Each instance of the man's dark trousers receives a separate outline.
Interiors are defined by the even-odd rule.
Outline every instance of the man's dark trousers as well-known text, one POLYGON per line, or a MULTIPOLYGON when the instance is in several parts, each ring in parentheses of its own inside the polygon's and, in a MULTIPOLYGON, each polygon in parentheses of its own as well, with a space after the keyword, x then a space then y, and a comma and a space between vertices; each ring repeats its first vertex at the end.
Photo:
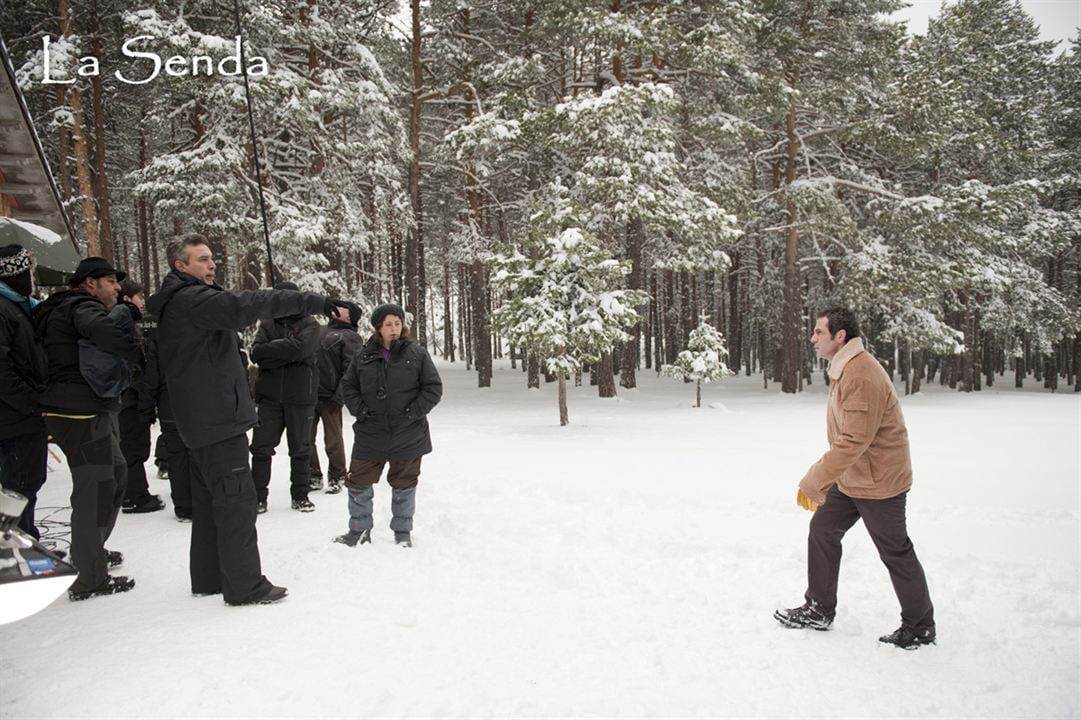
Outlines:
POLYGON ((136 407, 126 407, 120 411, 118 418, 121 450, 127 463, 128 484, 124 499, 137 504, 149 497, 149 486, 145 470, 145 463, 150 457, 150 425, 143 421, 136 407))
POLYGON ((180 437, 175 423, 163 420, 160 424, 161 431, 159 438, 168 467, 172 501, 176 517, 188 518, 192 516, 193 500, 192 502, 191 458, 190 453, 180 437))
POLYGON ((258 501, 266 502, 271 474, 271 459, 285 429, 290 460, 291 499, 307 499, 310 487, 311 430, 315 408, 314 404, 285 404, 266 398, 260 398, 258 406, 258 424, 255 428, 251 445, 252 459, 252 469, 258 501))
POLYGON ((847 530, 862 518, 883 562, 886 566, 901 607, 902 626, 915 630, 934 628, 933 609, 924 572, 907 533, 906 520, 906 492, 892 498, 881 500, 867 500, 852 498, 842 493, 835 484, 828 491, 826 501, 815 512, 810 524, 808 544, 808 589, 804 598, 817 604, 825 615, 832 618, 836 609, 839 572, 842 550, 841 541, 847 530))
POLYGON ((222 592, 226 603, 237 604, 256 600, 266 595, 272 586, 262 573, 256 531, 256 493, 248 463, 248 442, 245 433, 204 447, 190 449, 192 461, 192 530, 190 554, 190 568, 192 592, 198 594, 222 592))
POLYGON ((41 538, 34 519, 37 494, 45 482, 47 473, 48 433, 44 430, 40 432, 22 434, 0 440, 0 482, 4 489, 16 492, 27 498, 27 504, 17 525, 22 531, 36 539, 41 538))
POLYGON ((323 423, 324 444, 328 460, 328 477, 343 482, 348 472, 342 430, 343 425, 342 414, 342 406, 333 400, 323 398, 318 401, 311 429, 311 460, 310 465, 312 474, 322 474, 316 448, 316 434, 319 421, 323 423))
POLYGON ((108 577, 108 566, 104 545, 111 534, 123 501, 127 479, 127 465, 119 445, 117 420, 114 413, 100 413, 88 419, 77 419, 47 415, 45 419, 47 429, 65 454, 72 475, 71 514, 71 558, 80 574, 70 589, 76 592, 92 591, 104 584, 108 577))

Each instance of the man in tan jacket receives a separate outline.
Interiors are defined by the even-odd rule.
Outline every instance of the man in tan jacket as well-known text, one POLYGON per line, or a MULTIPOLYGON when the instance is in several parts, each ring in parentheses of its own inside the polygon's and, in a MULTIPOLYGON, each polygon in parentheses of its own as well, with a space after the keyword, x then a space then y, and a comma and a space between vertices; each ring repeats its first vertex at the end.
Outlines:
POLYGON ((802 607, 775 611, 775 618, 787 627, 826 630, 832 625, 837 603, 837 588, 844 533, 862 518, 888 572, 901 605, 901 627, 879 641, 907 649, 935 643, 936 632, 927 583, 906 528, 906 495, 913 482, 908 437, 898 398, 889 377, 876 359, 865 350, 855 315, 846 308, 830 308, 819 313, 811 341, 819 357, 829 360, 828 374, 830 381, 827 415, 828 450, 800 481, 796 503, 813 512, 808 539, 808 587, 802 607))

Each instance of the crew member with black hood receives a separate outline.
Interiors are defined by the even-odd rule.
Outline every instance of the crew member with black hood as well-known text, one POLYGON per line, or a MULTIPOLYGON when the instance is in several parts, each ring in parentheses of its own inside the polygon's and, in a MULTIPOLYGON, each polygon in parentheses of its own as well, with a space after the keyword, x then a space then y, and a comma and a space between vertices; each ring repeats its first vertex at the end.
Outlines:
POLYGON ((47 428, 67 458, 72 475, 71 516, 71 557, 80 574, 69 590, 69 599, 78 600, 130 590, 135 581, 123 576, 109 576, 108 569, 122 563, 122 554, 105 550, 104 545, 113 530, 127 486, 127 464, 120 447, 117 419, 122 383, 104 389, 97 380, 112 373, 88 361, 89 349, 107 362, 137 362, 140 355, 130 334, 125 333, 107 311, 116 303, 119 283, 126 275, 100 256, 83 259, 68 284, 72 289, 53 294, 35 309, 35 327, 48 359, 48 385, 39 400, 47 428))
MULTIPOLYGON (((251 350, 251 359, 259 368, 258 377, 254 385, 258 422, 251 442, 252 472, 256 488, 258 513, 266 512, 271 472, 271 461, 284 429, 290 458, 291 509, 309 513, 316 508, 309 498, 311 443, 310 436, 318 391, 318 375, 316 360, 320 337, 320 325, 309 313, 300 313, 272 320, 261 320, 251 350)), ((281 282, 274 287, 278 290, 300 291, 293 282, 281 282)))
POLYGON ((232 291, 214 284, 216 266, 206 237, 191 233, 173 239, 166 248, 170 271, 159 292, 150 298, 146 306, 157 319, 159 361, 166 380, 178 431, 192 458, 192 527, 190 565, 192 593, 198 596, 221 593, 230 605, 276 602, 286 596, 287 589, 272 585, 262 573, 256 533, 256 492, 249 465, 247 431, 256 424, 257 417, 238 347, 237 330, 260 320, 306 313, 336 314, 338 308, 352 305, 319 295, 286 290, 232 291))

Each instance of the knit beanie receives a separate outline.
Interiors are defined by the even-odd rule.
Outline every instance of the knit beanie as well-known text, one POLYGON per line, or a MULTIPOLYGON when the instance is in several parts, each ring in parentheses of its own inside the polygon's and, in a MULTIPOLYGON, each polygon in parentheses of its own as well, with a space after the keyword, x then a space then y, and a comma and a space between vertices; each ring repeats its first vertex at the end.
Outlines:
POLYGON ((31 276, 34 265, 34 256, 30 251, 16 244, 0 247, 0 281, 4 282, 14 291, 24 296, 29 296, 32 291, 32 281, 31 276))
POLYGON ((373 311, 370 318, 371 322, 373 328, 379 328, 387 315, 393 314, 398 316, 404 325, 406 321, 406 315, 404 309, 400 305, 392 303, 388 303, 377 306, 373 311))

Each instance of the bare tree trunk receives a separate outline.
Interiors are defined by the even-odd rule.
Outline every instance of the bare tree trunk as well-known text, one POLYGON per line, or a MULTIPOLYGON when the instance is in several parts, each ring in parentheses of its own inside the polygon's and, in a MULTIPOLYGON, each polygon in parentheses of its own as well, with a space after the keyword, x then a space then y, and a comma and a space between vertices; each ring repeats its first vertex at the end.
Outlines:
MULTIPOLYGON (((800 313, 800 281, 798 267, 798 254, 799 240, 797 228, 798 212, 795 202, 788 200, 786 205, 787 211, 787 234, 785 248, 785 267, 782 318, 782 345, 783 349, 781 373, 782 392, 793 393, 798 392, 801 332, 800 313)), ((787 151, 785 171, 785 185, 789 187, 796 179, 796 165, 799 148, 799 138, 796 132, 796 103, 792 100, 786 117, 787 151)), ((798 85, 800 71, 798 67, 793 70, 790 86, 794 88, 798 85)))
POLYGON ((695 407, 700 409, 701 405, 701 379, 696 380, 696 403, 695 407))
POLYGON ((597 380, 598 392, 598 396, 602 398, 616 397, 617 393, 614 378, 614 370, 612 352, 606 352, 601 355, 600 361, 597 365, 595 371, 597 380))
POLYGON ((419 332, 418 342, 423 345, 425 341, 426 312, 424 290, 426 283, 424 265, 424 221, 420 180, 421 164, 420 126, 423 84, 423 70, 421 62, 421 47, 422 41, 420 17, 420 0, 411 0, 411 49, 410 54, 413 86, 411 96, 409 131, 410 146, 409 189, 414 223, 407 236, 406 261, 407 308, 413 313, 419 332))
POLYGON ((473 311, 472 316, 473 337, 475 346, 474 360, 478 376, 478 387, 490 387, 492 375, 492 351, 487 296, 487 274, 485 264, 479 259, 472 262, 471 275, 472 286, 471 290, 473 311))
MULTIPOLYGON (((642 324, 640 319, 646 309, 646 305, 637 308, 638 314, 632 327, 627 329, 631 339, 625 341, 622 356, 620 379, 620 385, 625 388, 636 388, 636 372, 640 355, 641 328, 642 324)), ((643 280, 642 259, 644 236, 644 229, 640 218, 636 215, 628 225, 627 231, 631 264, 631 271, 629 279, 629 287, 633 290, 642 290, 644 286, 643 280)))
MULTIPOLYGON (((729 301, 728 306, 728 340, 729 357, 728 364, 734 373, 739 374, 741 367, 742 343, 742 325, 740 316, 739 287, 740 255, 735 251, 732 255, 732 264, 728 276, 729 301)), ((721 325, 721 318, 717 318, 717 324, 721 325)))
MULTIPOLYGON (((107 176, 106 161, 104 107, 104 92, 101 74, 97 72, 91 79, 95 142, 95 154, 94 158, 95 170, 94 180, 99 222, 100 255, 108 259, 114 259, 109 188, 107 176)), ((94 0, 90 6, 90 26, 92 55, 101 58, 102 48, 98 15, 98 1, 94 0)), ((127 265, 127 257, 120 261, 127 265)))
POLYGON ((560 425, 565 426, 569 424, 569 419, 567 403, 566 376, 561 372, 558 378, 558 400, 560 420, 560 425))
POLYGON ((537 352, 530 350, 527 353, 527 388, 539 389, 540 385, 540 371, 537 352))
POLYGON ((448 357, 452 364, 455 360, 455 348, 453 326, 451 311, 451 297, 452 287, 449 268, 449 264, 444 263, 444 292, 443 296, 444 316, 444 357, 448 357))
MULTIPOLYGON (((69 91, 69 102, 72 110, 73 126, 72 134, 79 190, 82 200, 82 211, 84 232, 87 240, 87 255, 100 255, 99 227, 95 203, 95 197, 91 167, 89 147, 86 136, 86 127, 82 96, 76 85, 71 85, 69 91)), ((60 32, 63 37, 72 36, 72 20, 69 0, 58 0, 58 12, 60 32)))

